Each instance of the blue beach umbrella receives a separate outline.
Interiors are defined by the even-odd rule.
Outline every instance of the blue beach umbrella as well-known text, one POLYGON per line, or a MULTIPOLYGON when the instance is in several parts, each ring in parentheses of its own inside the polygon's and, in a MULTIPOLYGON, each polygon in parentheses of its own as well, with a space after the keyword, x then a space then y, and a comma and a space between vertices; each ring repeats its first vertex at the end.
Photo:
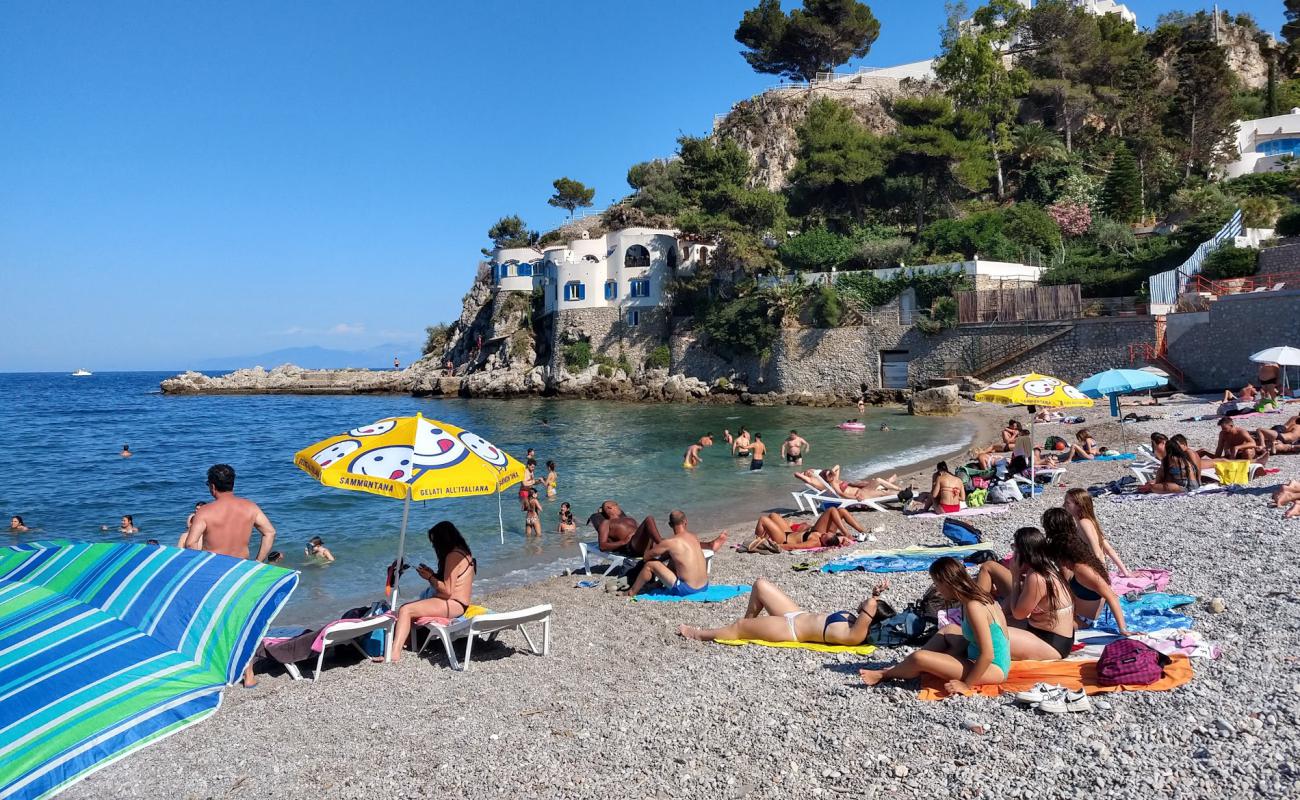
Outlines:
POLYGON ((1110 398, 1111 416, 1119 416, 1118 396, 1156 388, 1168 384, 1168 379, 1142 370, 1124 369, 1111 369, 1092 375, 1078 385, 1078 389, 1086 396, 1096 399, 1106 397, 1110 398))
POLYGON ((241 559, 178 548, 120 543, 71 544, 51 542, 0 548, 0 798, 42 798, 52 796, 100 767, 206 718, 219 707, 221 688, 238 680, 268 626, 298 583, 296 572, 241 559))

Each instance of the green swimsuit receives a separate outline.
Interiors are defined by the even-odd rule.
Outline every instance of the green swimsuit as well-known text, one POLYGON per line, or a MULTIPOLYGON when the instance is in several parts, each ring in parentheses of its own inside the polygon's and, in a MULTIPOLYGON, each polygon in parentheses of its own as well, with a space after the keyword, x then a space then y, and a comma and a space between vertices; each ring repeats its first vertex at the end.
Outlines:
MULTIPOLYGON (((1004 676, 1009 675, 1010 662, 1009 641, 1003 629, 997 621, 990 617, 989 623, 993 649, 993 656, 992 663, 998 666, 1002 671, 1004 676)), ((964 618, 962 622, 962 634, 968 640, 967 657, 973 661, 978 659, 980 652, 979 646, 969 625, 969 621, 964 618)))

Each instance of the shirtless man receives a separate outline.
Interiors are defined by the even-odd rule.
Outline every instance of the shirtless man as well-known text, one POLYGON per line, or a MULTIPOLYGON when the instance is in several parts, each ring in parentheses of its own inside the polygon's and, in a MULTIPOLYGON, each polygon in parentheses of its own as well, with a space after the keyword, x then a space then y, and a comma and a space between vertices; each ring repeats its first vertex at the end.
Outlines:
MULTIPOLYGON (((196 510, 185 541, 186 548, 245 559, 249 558, 249 543, 254 527, 262 535, 256 562, 265 562, 273 547, 276 531, 269 519, 255 503, 234 494, 235 472, 231 465, 217 464, 209 469, 207 475, 208 488, 213 500, 196 510)), ((257 685, 250 662, 243 675, 243 685, 248 689, 257 685)))
POLYGON ((766 450, 766 446, 761 439, 761 433, 754 433, 750 448, 750 454, 751 458, 750 467, 750 471, 757 471, 762 469, 766 450))
POLYGON ((1286 454, 1300 452, 1300 416, 1296 416, 1281 424, 1268 428, 1256 429, 1252 435, 1259 447, 1269 454, 1286 454))
POLYGON ((732 443, 732 455, 736 457, 744 457, 749 455, 750 445, 750 434, 746 427, 742 426, 732 443))
POLYGON ((129 449, 129 444, 124 444, 120 452, 120 456, 124 458, 128 458, 133 456, 133 452, 129 449))
POLYGON ((631 557, 644 558, 647 551, 662 540, 653 517, 648 517, 638 525, 635 518, 624 513, 619 504, 611 500, 606 500, 601 506, 598 512, 589 519, 598 534, 598 546, 601 551, 631 557))
POLYGON ((724 428, 723 439, 726 444, 730 447, 734 443, 734 438, 728 429, 724 428))
POLYGON ((714 445, 713 434, 710 432, 700 437, 698 443, 703 447, 710 447, 714 445))
POLYGON ((810 446, 808 442, 796 432, 793 428, 782 445, 782 456, 787 463, 792 463, 800 466, 803 462, 803 456, 810 451, 810 446))
POLYGON ((1257 400, 1257 392, 1255 388, 1252 384, 1248 383, 1235 395, 1231 390, 1225 390, 1222 402, 1225 403, 1239 401, 1252 404, 1257 400))
MULTIPOLYGON (((1222 417, 1218 422, 1220 431, 1214 452, 1203 449, 1198 450, 1197 454, 1202 460, 1203 466, 1206 459, 1244 459, 1248 460, 1256 458, 1258 446, 1256 441, 1249 432, 1237 426, 1231 417, 1222 417)), ((1212 460, 1208 466, 1214 465, 1212 460)), ((1266 452, 1262 455, 1267 456, 1266 452)))
POLYGON ((701 458, 702 444, 698 442, 689 445, 685 452, 682 467, 688 469, 693 469, 701 463, 701 458))
POLYGON ((1265 398, 1276 399, 1280 393, 1280 364, 1269 362, 1260 365, 1257 376, 1262 393, 1265 398))
POLYGON ((626 594, 632 597, 636 596, 650 580, 657 578, 669 593, 680 596, 687 595, 707 589, 709 584, 707 565, 699 539, 687 529, 686 514, 680 510, 673 510, 669 516, 669 524, 673 531, 673 536, 663 539, 645 553, 646 561, 626 594), (668 563, 657 560, 667 555, 668 563))

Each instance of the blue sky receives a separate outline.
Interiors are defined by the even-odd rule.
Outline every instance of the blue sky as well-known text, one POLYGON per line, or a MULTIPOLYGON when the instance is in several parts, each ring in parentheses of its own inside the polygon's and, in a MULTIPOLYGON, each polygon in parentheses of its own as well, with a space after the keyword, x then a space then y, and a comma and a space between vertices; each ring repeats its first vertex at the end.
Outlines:
MULTIPOLYGON (((274 3, 6 2, 0 9, 0 286, 6 331, 0 339, 0 371, 48 370, 179 369, 207 358, 313 344, 346 349, 421 339, 424 325, 456 318, 489 226, 502 214, 517 213, 541 231, 563 220, 564 212, 546 205, 552 179, 565 174, 595 187, 597 208, 625 195, 628 165, 672 152, 677 135, 707 133, 714 115, 777 81, 750 71, 732 38, 737 21, 754 0, 567 0, 563 2, 278 2, 274 3)), ((932 56, 945 11, 941 0, 872 2, 882 33, 865 64, 886 65, 932 56)), ((1282 3, 1255 1, 1226 7, 1251 13, 1270 31, 1280 28, 1282 3)), ((1191 2, 1130 1, 1144 26, 1165 10, 1204 7, 1191 2)))

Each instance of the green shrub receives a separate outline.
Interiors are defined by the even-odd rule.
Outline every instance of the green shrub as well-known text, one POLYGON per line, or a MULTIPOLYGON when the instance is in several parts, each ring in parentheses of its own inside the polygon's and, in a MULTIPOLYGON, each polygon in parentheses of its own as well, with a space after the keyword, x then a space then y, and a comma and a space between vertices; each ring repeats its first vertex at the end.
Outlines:
POLYGON ((1258 251, 1251 248, 1222 247, 1206 257, 1203 264, 1202 273, 1208 278, 1217 280, 1247 277, 1256 274, 1258 267, 1258 251))
POLYGON ((778 329, 771 319, 771 306, 767 298, 761 295, 751 295, 717 305, 705 317, 702 327, 722 350, 738 354, 759 355, 768 350, 778 334, 778 329))
POLYGON ((427 338, 422 350, 422 355, 428 355, 434 353, 440 353, 445 349, 448 339, 450 326, 440 323, 438 324, 426 327, 427 338))
POLYGON ((1280 216, 1277 221, 1275 227, 1276 234, 1280 236, 1293 236, 1300 235, 1300 207, 1295 207, 1280 216))
POLYGON ((563 352, 563 359, 567 368, 580 371, 585 370, 592 362, 592 349, 590 343, 586 341, 579 341, 565 346, 563 352))
POLYGON ((614 368, 606 364, 600 364, 597 371, 599 376, 603 378, 610 378, 614 373, 614 368))
POLYGON ((958 317, 958 305, 956 300, 952 295, 935 298, 930 310, 930 318, 944 328, 950 328, 956 325, 958 317))
POLYGON ((729 379, 724 376, 720 376, 715 380, 714 385, 716 388, 723 389, 728 389, 731 385, 729 379))
POLYGON ((671 355, 669 347, 666 344, 655 347, 647 356, 645 363, 646 369, 668 369, 670 365, 671 355))
POLYGON ((841 303, 837 292, 834 286, 823 284, 817 287, 811 299, 811 307, 813 323, 816 327, 825 328, 839 327, 842 315, 841 303))
POLYGON ((826 272, 843 265, 856 254, 857 248, 853 240, 830 231, 823 227, 817 227, 804 232, 781 244, 778 250, 778 256, 782 264, 792 271, 826 272))

